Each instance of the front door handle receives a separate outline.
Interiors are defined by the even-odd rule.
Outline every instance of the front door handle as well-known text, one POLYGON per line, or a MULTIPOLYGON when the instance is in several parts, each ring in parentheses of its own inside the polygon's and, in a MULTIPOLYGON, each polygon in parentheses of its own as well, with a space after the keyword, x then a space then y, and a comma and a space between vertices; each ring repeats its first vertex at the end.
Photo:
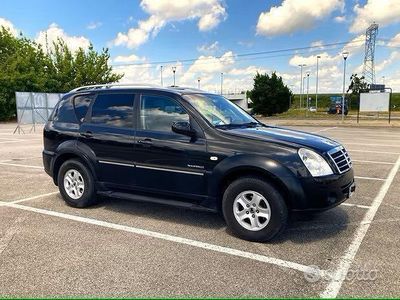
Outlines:
POLYGON ((90 138, 93 137, 93 133, 91 131, 87 131, 85 132, 81 132, 80 135, 86 138, 90 138))
POLYGON ((152 145, 152 140, 148 138, 140 140, 138 140, 139 145, 140 144, 149 146, 152 145))

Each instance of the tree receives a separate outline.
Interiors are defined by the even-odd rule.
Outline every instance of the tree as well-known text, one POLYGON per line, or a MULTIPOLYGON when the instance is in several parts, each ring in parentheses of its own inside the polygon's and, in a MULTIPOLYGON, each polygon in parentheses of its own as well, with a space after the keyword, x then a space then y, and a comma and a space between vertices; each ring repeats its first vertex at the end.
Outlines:
POLYGON ((91 44, 87 50, 81 48, 74 53, 70 50, 65 42, 60 39, 53 44, 53 50, 47 53, 43 51, 41 46, 21 35, 16 37, 7 29, 0 26, 0 120, 6 120, 15 117, 16 113, 15 100, 15 91, 28 92, 47 92, 64 93, 78 86, 90 84, 100 84, 118 82, 124 75, 113 73, 112 68, 108 63, 110 57, 108 49, 104 49, 100 52, 95 51, 91 44))
POLYGON ((359 94, 361 90, 366 90, 367 88, 367 82, 365 82, 365 77, 363 76, 359 77, 356 73, 354 74, 352 74, 350 78, 351 81, 349 86, 347 90, 347 94, 350 90, 352 95, 357 95, 359 94))
POLYGON ((265 74, 259 74, 258 72, 254 78, 254 85, 252 90, 247 93, 253 104, 252 103, 253 112, 256 113, 268 116, 275 114, 284 112, 289 109, 289 100, 291 96, 292 98, 292 93, 288 87, 283 83, 282 77, 279 76, 278 77, 274 71, 271 75, 265 74))

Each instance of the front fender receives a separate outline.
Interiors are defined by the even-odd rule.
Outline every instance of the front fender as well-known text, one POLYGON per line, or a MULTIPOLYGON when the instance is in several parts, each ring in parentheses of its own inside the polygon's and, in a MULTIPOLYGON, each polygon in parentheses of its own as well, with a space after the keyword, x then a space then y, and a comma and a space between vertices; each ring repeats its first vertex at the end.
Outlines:
POLYGON ((239 154, 225 159, 215 166, 215 167, 210 175, 208 194, 212 197, 218 198, 224 179, 229 177, 231 174, 243 171, 247 173, 252 170, 258 173, 262 172, 266 177, 271 178, 274 182, 278 182, 287 192, 288 199, 286 199, 291 207, 295 200, 298 205, 301 202, 305 202, 305 195, 300 181, 293 172, 286 167, 274 160, 261 155, 253 155, 239 154))

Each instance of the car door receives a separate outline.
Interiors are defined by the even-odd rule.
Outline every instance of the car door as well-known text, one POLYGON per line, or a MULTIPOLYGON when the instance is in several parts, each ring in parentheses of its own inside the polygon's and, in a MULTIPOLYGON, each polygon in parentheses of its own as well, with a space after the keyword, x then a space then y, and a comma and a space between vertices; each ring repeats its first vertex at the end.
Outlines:
POLYGON ((137 183, 138 187, 155 192, 169 192, 173 194, 196 195, 206 195, 205 177, 206 142, 202 133, 199 129, 195 138, 173 132, 171 128, 172 123, 178 121, 186 121, 191 122, 192 127, 196 127, 195 121, 192 119, 184 108, 177 100, 168 96, 143 93, 140 98, 138 113, 138 121, 136 133, 135 160, 137 176, 137 183))
POLYGON ((99 92, 89 110, 88 115, 83 123, 81 124, 79 141, 89 147, 94 153, 96 157, 98 170, 98 180, 108 187, 119 188, 132 188, 135 183, 135 171, 133 161, 134 140, 133 113, 135 94, 127 92, 99 92))

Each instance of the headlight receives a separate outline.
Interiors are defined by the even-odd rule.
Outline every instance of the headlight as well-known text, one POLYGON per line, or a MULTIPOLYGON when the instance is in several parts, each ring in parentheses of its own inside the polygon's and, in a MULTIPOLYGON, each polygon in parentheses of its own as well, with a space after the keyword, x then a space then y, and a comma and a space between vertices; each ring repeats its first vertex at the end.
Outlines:
POLYGON ((298 152, 299 155, 301 159, 313 177, 316 177, 329 175, 333 174, 333 172, 331 168, 325 159, 315 152, 304 148, 300 148, 298 152))

